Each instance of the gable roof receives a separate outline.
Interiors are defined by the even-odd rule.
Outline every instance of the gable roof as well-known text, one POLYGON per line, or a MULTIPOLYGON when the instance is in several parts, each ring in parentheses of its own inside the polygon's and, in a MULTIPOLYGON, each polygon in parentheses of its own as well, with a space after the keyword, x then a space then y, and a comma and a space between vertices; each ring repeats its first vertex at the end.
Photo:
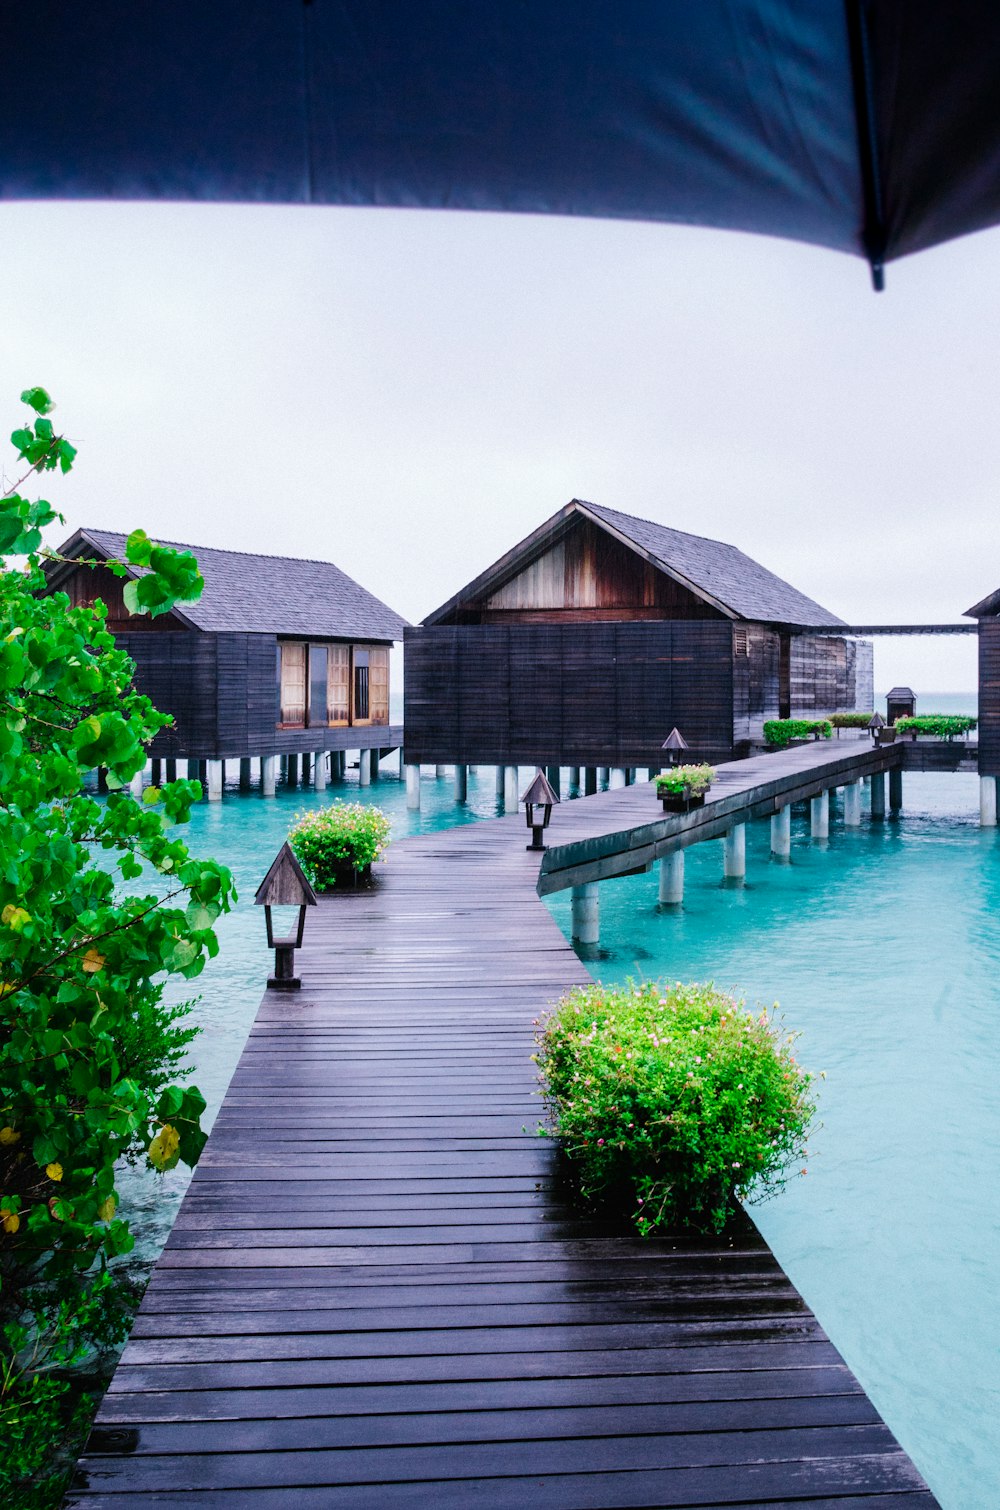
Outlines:
POLYGON ((964 616, 976 618, 990 617, 1000 614, 1000 589, 998 589, 964 612, 964 616))
MULTIPOLYGON (((201 599, 172 611, 185 625, 207 632, 234 631, 384 641, 401 640, 406 621, 332 563, 254 554, 164 541, 157 542, 194 553, 206 584, 201 599)), ((127 536, 116 532, 83 528, 59 549, 64 556, 82 556, 91 548, 98 556, 123 560, 127 536)), ((49 572, 50 584, 56 588, 66 568, 49 572)), ((128 568, 133 578, 143 575, 142 568, 128 568)))
POLYGON ((806 627, 847 628, 845 622, 733 546, 636 517, 575 498, 461 592, 423 621, 430 625, 445 616, 461 602, 497 589, 563 534, 576 517, 586 517, 729 618, 806 627))

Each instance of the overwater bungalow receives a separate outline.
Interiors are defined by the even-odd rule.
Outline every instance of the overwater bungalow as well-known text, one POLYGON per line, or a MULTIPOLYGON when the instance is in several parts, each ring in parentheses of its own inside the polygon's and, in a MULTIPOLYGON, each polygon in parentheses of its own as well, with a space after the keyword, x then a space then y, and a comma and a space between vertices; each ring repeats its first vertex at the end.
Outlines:
POLYGON ((545 764, 590 767, 659 767, 663 740, 676 725, 698 759, 725 760, 750 752, 768 718, 823 715, 838 710, 869 709, 873 703, 871 642, 852 638, 844 621, 731 545, 574 499, 404 636, 406 762, 545 764))
POLYGON ((325 781, 329 754, 342 765, 346 750, 360 750, 363 766, 402 744, 402 728, 390 724, 390 649, 403 633, 406 621, 332 563, 181 545, 195 554, 206 584, 201 598, 154 619, 129 615, 123 600, 124 581, 103 566, 74 566, 73 560, 124 560, 126 535, 90 528, 77 531, 59 550, 69 561, 50 564, 46 570, 50 589, 66 592, 75 605, 102 599, 118 643, 136 661, 136 686, 159 707, 174 714, 174 726, 159 733, 150 751, 154 759, 204 761, 210 798, 221 792, 221 761, 261 758, 264 790, 273 792, 276 758, 313 760, 315 774, 325 781))

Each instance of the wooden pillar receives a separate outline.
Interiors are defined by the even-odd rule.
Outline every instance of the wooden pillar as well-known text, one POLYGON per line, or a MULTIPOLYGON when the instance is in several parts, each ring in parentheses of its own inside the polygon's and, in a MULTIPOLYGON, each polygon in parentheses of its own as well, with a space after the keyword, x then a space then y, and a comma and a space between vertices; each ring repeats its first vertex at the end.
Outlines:
POLYGON ((447 766, 444 764, 437 764, 435 767, 435 779, 441 779, 445 777, 447 773, 447 766))
POLYGON ((683 849, 677 849, 661 859, 659 863, 659 901, 661 905, 677 905, 683 902, 684 886, 685 857, 683 849))
POLYGON ((610 768, 606 767, 599 767, 597 770, 597 780, 599 786, 607 786, 610 776, 610 768))
POLYGON ((772 854, 781 859, 786 860, 790 858, 791 846, 791 806, 787 804, 772 815, 770 822, 770 841, 772 854))
POLYGON ((584 783, 585 795, 592 795, 596 793, 598 788, 598 772, 596 768, 586 767, 584 773, 584 783))
POLYGON ((872 819, 877 821, 884 819, 886 811, 885 784, 885 772, 873 773, 871 777, 870 793, 871 815, 872 819))
POLYGON ((413 811, 419 811, 421 804, 421 794, 420 785, 421 769, 419 764, 406 764, 405 768, 406 786, 406 801, 407 809, 413 811))
POLYGON ((466 764, 457 763, 454 768, 454 799, 456 803, 465 803, 467 799, 468 769, 466 764))
POLYGON ((859 827, 861 823, 861 799, 862 785, 859 780, 846 785, 844 789, 844 823, 846 827, 859 827))
POLYGON ((299 758, 297 754, 289 754, 285 757, 286 779, 287 784, 291 787, 297 786, 299 781, 299 758))
POLYGON ((997 827, 998 817, 997 780, 996 776, 980 776, 980 824, 984 827, 997 827))
POLYGON ((569 784, 570 788, 574 787, 579 788, 581 779, 581 768, 577 766, 569 768, 569 784))
POLYGON ((498 799, 502 799, 504 794, 505 766, 498 764, 495 768, 496 790, 496 795, 498 799))
POLYGON ((829 838, 829 800, 828 793, 824 791, 811 798, 810 805, 810 830, 812 838, 829 838))
POLYGON ((889 807, 892 812, 899 812, 903 805, 903 770, 898 768, 889 771, 889 807))
POLYGON ((561 769, 559 765, 548 765, 546 768, 546 775, 547 779, 557 795, 561 795, 561 769))
POLYGON ((380 749, 373 746, 369 753, 370 761, 370 776, 373 781, 377 780, 379 775, 380 755, 380 749))
POLYGON ((166 771, 165 772, 165 778, 168 783, 177 780, 177 760, 168 758, 165 762, 166 771))
POLYGON ((275 755, 261 756, 261 787, 262 795, 266 797, 276 797, 277 758, 275 755))
POLYGON ((151 762, 151 784, 156 787, 161 786, 163 779, 163 766, 164 762, 159 758, 154 758, 151 762))
POLYGON ((363 749, 359 751, 359 786, 364 787, 369 786, 371 781, 371 753, 370 749, 363 749))
POLYGON ((519 771, 518 765, 509 765, 504 767, 504 789, 503 796, 505 813, 510 814, 517 811, 519 802, 518 779, 519 771))
POLYGON ((241 792, 249 791, 251 786, 251 761, 249 757, 240 758, 239 765, 239 787, 241 792))
POLYGON ((596 945, 599 941, 599 896, 597 883, 589 883, 573 887, 571 891, 571 915, 572 921, 571 932, 573 941, 582 944, 596 945))
POLYGON ((737 824, 724 836, 723 843, 724 847, 723 864, 724 876, 728 879, 744 879, 746 872, 745 836, 745 824, 737 824))

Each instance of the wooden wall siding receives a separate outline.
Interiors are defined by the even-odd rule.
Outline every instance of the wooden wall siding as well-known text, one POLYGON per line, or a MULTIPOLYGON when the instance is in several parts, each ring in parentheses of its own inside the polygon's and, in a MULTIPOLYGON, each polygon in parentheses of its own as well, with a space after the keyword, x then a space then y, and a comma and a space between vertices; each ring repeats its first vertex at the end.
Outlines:
MULTIPOLYGON (((854 642, 836 637, 809 637, 793 636, 791 643, 790 668, 791 716, 819 716, 871 705, 858 700, 857 671, 857 653, 854 642)), ((863 685, 861 690, 867 694, 868 687, 863 685)))
POLYGON ((561 539, 481 603, 465 604, 464 621, 518 620, 529 614, 534 622, 557 620, 567 613, 593 620, 595 612, 613 614, 618 621, 625 615, 660 619, 703 618, 720 619, 723 615, 589 521, 580 519, 561 539))
POLYGON ((875 704, 873 643, 869 641, 849 641, 855 653, 855 709, 873 712, 875 704))
POLYGON ((118 634, 118 643, 136 661, 136 685, 161 711, 173 713, 176 727, 160 732, 150 749, 153 756, 229 759, 283 753, 307 753, 338 748, 397 747, 399 737, 382 724, 355 729, 316 727, 284 730, 277 728, 277 644, 275 636, 235 633, 210 634, 193 631, 170 635, 118 634))
POLYGON ((437 626, 406 631, 405 727, 407 760, 414 762, 563 763, 587 765, 659 765, 662 741, 676 723, 693 747, 713 758, 723 758, 732 746, 732 668, 730 623, 722 620, 558 626, 437 626))
POLYGON ((764 720, 779 717, 780 638, 778 632, 759 625, 746 624, 733 627, 733 740, 735 747, 750 741, 762 741, 764 720))
POLYGON ((979 770, 982 775, 1000 775, 1000 618, 984 618, 979 620, 978 633, 979 657, 979 770))
POLYGON ((125 608, 123 594, 127 579, 119 579, 105 565, 92 568, 79 567, 64 580, 57 590, 67 593, 73 606, 89 605, 99 598, 108 608, 107 626, 116 633, 123 630, 142 634, 185 631, 186 626, 171 613, 155 617, 131 615, 125 608))

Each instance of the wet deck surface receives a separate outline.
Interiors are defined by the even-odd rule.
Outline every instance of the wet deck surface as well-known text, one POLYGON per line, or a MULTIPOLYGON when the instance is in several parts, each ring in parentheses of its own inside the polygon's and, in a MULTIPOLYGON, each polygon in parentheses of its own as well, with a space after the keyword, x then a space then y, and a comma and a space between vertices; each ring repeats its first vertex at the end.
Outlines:
MULTIPOLYGON (((720 1240, 641 1242, 578 1219, 559 1199, 555 1149, 533 1134, 541 1109, 531 1060, 533 1021, 550 1001, 588 976, 535 894, 539 858, 526 853, 522 816, 397 842, 372 891, 326 898, 308 920, 299 996, 267 994, 105 1402, 70 1506, 424 1507, 496 1510, 629 1506, 788 1506, 929 1510, 937 1503, 748 1219, 720 1240)), ((649 786, 566 803, 554 819, 564 837, 620 832, 624 816, 657 810, 649 786)))

